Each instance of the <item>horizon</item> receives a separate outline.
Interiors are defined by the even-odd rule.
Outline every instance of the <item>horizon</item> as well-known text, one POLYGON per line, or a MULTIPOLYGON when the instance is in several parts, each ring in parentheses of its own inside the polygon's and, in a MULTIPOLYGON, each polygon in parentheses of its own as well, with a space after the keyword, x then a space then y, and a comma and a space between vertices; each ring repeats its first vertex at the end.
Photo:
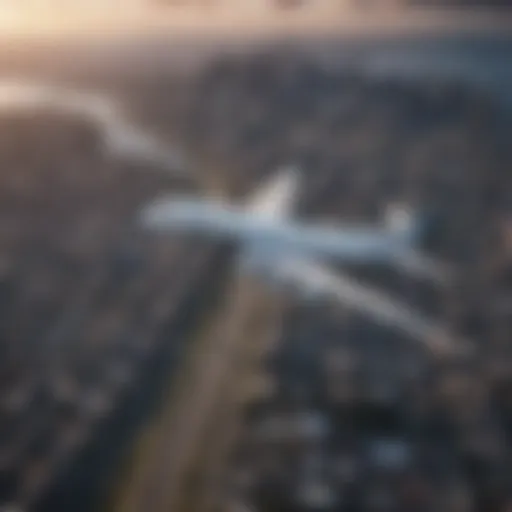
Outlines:
POLYGON ((278 33, 285 35, 311 35, 332 34, 342 35, 412 33, 419 31, 431 31, 448 32, 467 31, 488 32, 507 35, 512 32, 512 10, 503 11, 485 7, 468 9, 460 7, 415 7, 391 2, 365 8, 358 8, 348 3, 342 6, 329 4, 313 5, 290 11, 278 11, 264 7, 240 8, 222 4, 218 6, 152 6, 137 0, 127 0, 120 11, 117 3, 78 5, 57 8, 45 3, 29 4, 4 4, 0 6, 0 39, 7 40, 27 39, 41 37, 45 38, 74 37, 92 39, 98 36, 133 35, 248 35, 263 36, 278 33))

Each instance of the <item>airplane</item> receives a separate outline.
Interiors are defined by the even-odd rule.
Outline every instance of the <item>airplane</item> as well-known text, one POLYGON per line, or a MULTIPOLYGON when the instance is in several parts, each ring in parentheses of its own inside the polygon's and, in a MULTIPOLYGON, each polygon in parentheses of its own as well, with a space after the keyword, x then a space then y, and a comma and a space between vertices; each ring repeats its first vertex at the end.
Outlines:
POLYGON ((383 226, 345 226, 298 222, 292 216, 299 191, 299 170, 291 167, 283 169, 265 183, 246 205, 238 205, 214 198, 177 197, 158 199, 143 208, 138 217, 139 225, 151 231, 203 236, 211 240, 228 240, 238 243, 237 267, 241 273, 256 276, 270 285, 290 289, 307 299, 332 298, 351 308, 370 315, 381 323, 395 327, 411 336, 419 338, 436 350, 451 350, 452 337, 439 325, 407 306, 347 275, 331 270, 327 264, 334 261, 356 265, 389 265, 409 274, 443 283, 450 282, 450 272, 441 264, 422 254, 415 248, 422 235, 422 222, 406 208, 395 206, 389 208, 383 226))

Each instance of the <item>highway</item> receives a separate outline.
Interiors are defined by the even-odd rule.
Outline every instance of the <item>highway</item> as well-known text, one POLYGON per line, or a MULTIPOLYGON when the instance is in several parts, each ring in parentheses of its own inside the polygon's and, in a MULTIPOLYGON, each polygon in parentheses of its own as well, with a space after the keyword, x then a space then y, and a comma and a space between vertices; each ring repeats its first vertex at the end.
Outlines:
POLYGON ((216 483, 237 431, 239 413, 259 359, 270 341, 278 338, 280 304, 270 300, 259 287, 245 278, 231 275, 228 287, 210 321, 200 329, 189 351, 188 359, 181 366, 180 374, 175 381, 161 415, 149 430, 143 445, 143 451, 139 456, 115 508, 124 512, 186 510, 209 510, 217 501, 219 488, 216 483))
MULTIPOLYGON (((175 280, 173 286, 160 286, 162 292, 157 294, 151 279, 145 274, 131 286, 131 290, 125 290, 124 301, 133 301, 149 292, 154 299, 143 335, 146 349, 139 351, 139 365, 131 375, 129 384, 124 388, 113 381, 106 391, 112 408, 108 415, 91 414, 81 425, 78 438, 73 441, 73 446, 67 446, 69 440, 62 438, 63 451, 53 462, 55 472, 59 475, 48 489, 41 489, 41 493, 29 493, 36 501, 30 504, 24 497, 24 506, 32 505, 41 511, 54 510, 59 507, 72 510, 98 510, 104 499, 111 491, 112 484, 123 461, 125 452, 138 438, 138 432, 146 420, 158 406, 162 390, 166 385, 170 375, 174 375, 186 348, 187 336, 211 302, 212 293, 218 289, 220 272, 212 275, 212 268, 219 269, 226 256, 214 251, 205 251, 192 258, 188 255, 189 266, 183 265, 179 281, 175 280), (86 496, 79 498, 81 489, 87 489, 86 496)), ((137 318, 123 327, 123 332, 137 337, 137 318)), ((81 302, 71 308, 78 311, 85 306, 81 302)))

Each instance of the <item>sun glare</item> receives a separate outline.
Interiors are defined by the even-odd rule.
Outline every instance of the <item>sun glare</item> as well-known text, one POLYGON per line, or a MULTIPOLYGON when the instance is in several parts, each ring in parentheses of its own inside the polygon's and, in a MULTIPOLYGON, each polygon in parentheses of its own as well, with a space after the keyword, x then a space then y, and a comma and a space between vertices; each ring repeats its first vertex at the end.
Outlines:
POLYGON ((0 5, 0 30, 3 35, 14 35, 28 33, 41 30, 46 30, 50 28, 52 19, 55 13, 50 12, 50 10, 35 2, 30 4, 26 3, 5 2, 0 5))
POLYGON ((81 3, 61 2, 38 0, 0 0, 0 35, 47 34, 65 32, 72 32, 94 26, 109 26, 114 24, 136 19, 135 13, 141 6, 140 2, 134 0, 123 3, 123 10, 119 9, 118 2, 92 0, 81 3))
MULTIPOLYGON (((329 30, 336 34, 389 32, 395 34, 397 30, 415 33, 419 30, 465 28, 473 30, 475 20, 469 11, 452 13, 443 12, 442 17, 434 9, 410 10, 406 13, 403 9, 399 8, 400 0, 393 0, 377 3, 374 9, 362 10, 354 7, 359 0, 338 0, 304 3, 301 8, 290 12, 277 11, 264 1, 244 2, 220 2, 216 4, 187 2, 174 5, 146 0, 0 0, 0 38, 23 38, 27 36, 69 36, 89 39, 96 34, 139 33, 144 34, 161 30, 168 33, 221 31, 228 34, 277 33, 282 34, 286 31, 325 33, 329 30)), ((487 18, 474 13, 478 18, 478 26, 496 31, 500 26, 509 32, 510 24, 509 18, 491 15, 487 18)))

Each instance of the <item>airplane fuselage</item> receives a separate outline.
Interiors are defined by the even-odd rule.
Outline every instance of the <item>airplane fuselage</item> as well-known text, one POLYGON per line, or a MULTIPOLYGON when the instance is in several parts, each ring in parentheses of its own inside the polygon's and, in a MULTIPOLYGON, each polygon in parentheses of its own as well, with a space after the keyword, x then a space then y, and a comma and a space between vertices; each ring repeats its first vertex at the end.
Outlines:
POLYGON ((439 329, 403 304, 398 303, 346 275, 331 271, 327 263, 334 261, 347 264, 378 265, 390 266, 413 275, 446 283, 446 273, 436 264, 418 252, 415 247, 422 232, 422 222, 406 208, 390 208, 379 226, 357 225, 344 226, 294 220, 292 215, 298 192, 297 188, 298 176, 293 169, 286 169, 261 187, 245 205, 235 205, 207 198, 175 198, 156 201, 144 208, 139 218, 144 227, 169 233, 179 234, 235 243, 237 247, 237 268, 243 272, 258 276, 279 289, 289 289, 305 297, 334 299, 354 308, 365 311, 385 324, 398 326, 404 331, 427 340, 438 337, 439 329))
POLYGON ((342 227, 300 223, 288 218, 279 220, 257 216, 240 208, 212 201, 177 201, 172 204, 155 205, 148 218, 154 228, 162 227, 167 232, 197 234, 214 240, 227 238, 236 239, 247 252, 251 252, 252 260, 269 258, 273 260, 295 256, 317 259, 327 259, 336 258, 347 263, 372 263, 385 262, 397 255, 397 251, 406 246, 398 236, 384 229, 355 226, 342 227))

